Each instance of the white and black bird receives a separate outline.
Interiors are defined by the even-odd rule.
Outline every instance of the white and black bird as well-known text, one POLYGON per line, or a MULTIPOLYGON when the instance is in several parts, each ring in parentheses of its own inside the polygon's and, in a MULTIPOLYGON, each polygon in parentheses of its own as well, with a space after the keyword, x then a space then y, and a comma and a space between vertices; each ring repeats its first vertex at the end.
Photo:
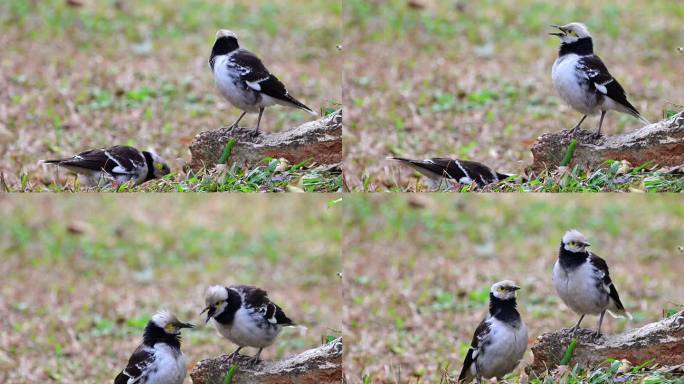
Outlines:
POLYGON ((603 318, 607 310, 614 317, 632 316, 625 311, 615 286, 610 278, 608 266, 605 260, 586 249, 590 246, 583 234, 576 230, 569 230, 564 235, 561 242, 558 259, 553 267, 553 285, 564 303, 580 316, 579 320, 572 330, 578 329, 585 315, 600 315, 596 337, 600 336, 603 318))
POLYGON ((489 313, 476 329, 471 344, 464 361, 459 377, 458 382, 465 383, 470 382, 475 378, 479 384, 481 378, 489 379, 494 378, 501 378, 515 369, 526 351, 528 342, 528 333, 527 328, 517 309, 516 292, 520 288, 512 281, 506 280, 493 284, 490 290, 490 296, 489 313))
POLYGON ((584 115, 571 132, 577 131, 588 115, 597 115, 600 111, 600 121, 596 137, 601 136, 601 128, 605 114, 610 110, 614 110, 634 116, 645 124, 650 124, 628 100, 624 90, 618 82, 609 72, 602 60, 594 53, 592 38, 586 26, 581 23, 574 22, 563 26, 552 26, 561 32, 549 33, 559 37, 561 41, 559 56, 552 66, 552 78, 554 86, 561 98, 573 108, 584 115))
POLYGON ((260 121, 265 108, 277 104, 300 109, 316 115, 314 111, 290 95, 281 81, 269 72, 260 59, 250 51, 240 48, 237 37, 232 31, 222 29, 217 32, 216 37, 209 60, 209 65, 213 73, 216 86, 223 97, 233 105, 243 111, 239 118, 230 126, 235 128, 246 113, 259 113, 255 134, 259 134, 260 121))
POLYGON ((481 187, 504 180, 513 175, 497 172, 485 165, 479 162, 447 158, 431 158, 423 160, 416 160, 399 157, 388 157, 388 159, 398 161, 414 169, 429 178, 432 186, 438 185, 445 179, 454 180, 462 184, 476 184, 481 187))
POLYGON ((225 338, 238 345, 237 349, 230 354, 231 358, 238 355, 240 350, 244 347, 251 347, 258 348, 258 352, 251 360, 253 364, 258 363, 261 351, 272 344, 284 326, 295 326, 296 324, 286 316, 283 310, 269 299, 267 292, 257 287, 242 285, 225 286, 215 285, 209 287, 205 294, 205 302, 206 306, 201 313, 207 312, 206 322, 213 319, 217 330, 225 338))
POLYGON ((68 158, 47 160, 43 163, 59 165, 79 175, 83 183, 90 186, 98 186, 112 182, 120 184, 132 181, 137 185, 153 179, 162 177, 170 172, 170 168, 161 157, 150 151, 140 151, 133 147, 117 145, 107 148, 88 150, 68 158))
POLYGON ((181 351, 181 338, 180 333, 183 328, 194 328, 192 324, 180 322, 172 313, 162 311, 155 314, 145 327, 143 335, 143 341, 132 354, 125 369, 115 377, 114 384, 182 384, 187 373, 186 358, 181 351))

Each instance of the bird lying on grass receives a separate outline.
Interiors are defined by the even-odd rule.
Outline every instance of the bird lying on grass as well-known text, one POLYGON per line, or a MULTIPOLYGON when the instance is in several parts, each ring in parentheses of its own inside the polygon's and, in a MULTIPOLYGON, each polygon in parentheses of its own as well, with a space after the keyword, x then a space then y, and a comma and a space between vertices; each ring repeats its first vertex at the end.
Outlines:
POLYGON ((137 185, 156 178, 160 178, 169 173, 170 169, 163 159, 153 152, 149 151, 140 151, 134 147, 116 145, 112 147, 85 151, 69 158, 47 160, 43 162, 63 167, 77 174, 83 184, 91 187, 107 185, 113 183, 121 184, 131 181, 137 185))
POLYGON ((388 157, 388 159, 398 161, 414 169, 420 173, 428 177, 430 189, 436 189, 445 180, 453 180, 465 185, 475 184, 480 187, 499 182, 515 175, 497 172, 483 164, 478 162, 447 158, 433 158, 422 160, 416 160, 399 157, 388 157))

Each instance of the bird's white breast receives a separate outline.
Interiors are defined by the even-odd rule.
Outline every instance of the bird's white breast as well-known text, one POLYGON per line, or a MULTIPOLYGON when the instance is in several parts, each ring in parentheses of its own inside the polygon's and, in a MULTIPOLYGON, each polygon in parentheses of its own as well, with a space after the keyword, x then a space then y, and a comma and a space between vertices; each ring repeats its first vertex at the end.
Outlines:
POLYGON ((231 54, 216 56, 213 70, 215 83, 222 96, 234 106, 246 112, 259 112, 259 96, 257 92, 247 86, 240 78, 240 74, 227 64, 231 54))
POLYGON ((236 313, 233 321, 231 325, 225 325, 215 322, 217 328, 222 335, 230 340, 237 345, 261 348, 268 346, 272 344, 282 328, 280 325, 267 324, 262 314, 251 312, 242 306, 236 313))
POLYGON ((598 279, 602 279, 602 273, 594 267, 588 262, 583 263, 581 266, 569 271, 562 268, 558 260, 553 268, 553 283, 554 287, 561 298, 572 310, 579 314, 589 314, 596 315, 601 313, 608 305, 608 293, 603 284, 599 284, 598 279))
POLYGON ((148 378, 147 383, 152 384, 182 384, 187 373, 186 358, 181 352, 174 349, 163 343, 156 343, 154 349, 155 361, 153 365, 149 366, 147 376, 148 378))
POLYGON ((478 353, 477 359, 477 363, 480 374, 486 378, 501 377, 513 371, 519 363, 522 358, 527 347, 528 337, 527 328, 522 319, 519 327, 516 328, 493 317, 488 320, 490 324, 490 332, 485 343, 478 353))
POLYGON ((555 60, 552 70, 552 78, 554 86, 561 98, 576 110, 584 114, 589 115, 597 114, 600 110, 597 100, 596 95, 582 84, 586 84, 586 79, 580 77, 577 67, 579 56, 575 54, 567 54, 555 60))

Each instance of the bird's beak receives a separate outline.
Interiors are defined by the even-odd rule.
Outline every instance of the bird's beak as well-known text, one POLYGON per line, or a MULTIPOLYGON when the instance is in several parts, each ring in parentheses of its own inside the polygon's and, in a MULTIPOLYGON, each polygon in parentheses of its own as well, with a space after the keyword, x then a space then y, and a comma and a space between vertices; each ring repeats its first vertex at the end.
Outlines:
POLYGON ((509 288, 513 291, 516 291, 520 289, 520 287, 515 285, 513 286, 512 286, 509 288))
POLYGON ((189 323, 184 323, 180 322, 176 324, 176 327, 180 329, 185 328, 194 328, 195 326, 193 324, 189 323))
POLYGON ((206 324, 214 315, 216 310, 215 307, 211 306, 207 306, 200 314, 201 316, 203 313, 208 311, 207 316, 205 323, 206 324))
POLYGON ((555 25, 549 25, 553 28, 555 28, 561 31, 562 32, 555 32, 549 33, 549 35, 558 36, 556 37, 561 37, 565 36, 565 32, 562 27, 555 25))
POLYGON ((585 247, 587 247, 591 246, 591 244, 587 242, 582 242, 581 245, 585 247))

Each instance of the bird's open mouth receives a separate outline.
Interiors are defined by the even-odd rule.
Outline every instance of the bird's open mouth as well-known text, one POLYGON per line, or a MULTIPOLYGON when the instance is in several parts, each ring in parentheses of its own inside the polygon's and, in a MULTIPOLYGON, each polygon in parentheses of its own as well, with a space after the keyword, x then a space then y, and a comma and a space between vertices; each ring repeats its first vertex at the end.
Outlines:
POLYGON ((209 306, 200 312, 200 316, 201 315, 206 312, 207 312, 207 317, 205 323, 209 323, 207 322, 214 316, 216 309, 215 307, 209 306))
POLYGON ((560 30, 560 32, 552 32, 548 34, 551 35, 561 37, 565 36, 566 34, 562 27, 555 25, 551 25, 551 27, 560 30))

